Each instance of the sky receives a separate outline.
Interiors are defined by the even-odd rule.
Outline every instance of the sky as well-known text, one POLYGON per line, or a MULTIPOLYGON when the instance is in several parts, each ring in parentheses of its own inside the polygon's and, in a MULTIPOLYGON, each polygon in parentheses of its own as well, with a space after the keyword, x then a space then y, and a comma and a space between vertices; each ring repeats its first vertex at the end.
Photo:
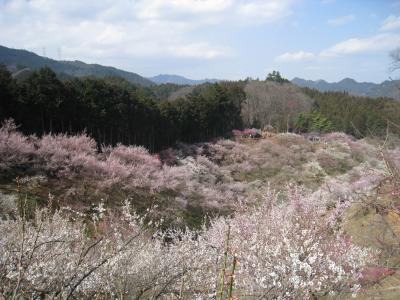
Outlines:
POLYGON ((271 70, 278 70, 287 78, 301 77, 305 79, 335 81, 348 77, 361 81, 382 82, 390 77, 399 78, 400 74, 390 73, 391 58, 388 53, 400 45, 400 0, 380 0, 53 0, 0 0, 0 44, 11 48, 24 49, 55 59, 77 60, 111 66, 134 72, 147 77, 159 74, 179 74, 193 79, 212 78, 235 80, 249 77, 264 79, 271 70))

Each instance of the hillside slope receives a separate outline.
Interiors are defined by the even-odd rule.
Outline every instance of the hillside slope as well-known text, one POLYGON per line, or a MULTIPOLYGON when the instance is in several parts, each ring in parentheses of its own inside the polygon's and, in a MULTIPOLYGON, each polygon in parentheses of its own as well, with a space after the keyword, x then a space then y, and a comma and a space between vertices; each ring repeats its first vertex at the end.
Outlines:
POLYGON ((10 297, 16 289, 24 296, 35 295, 37 286, 51 296, 55 288, 73 280, 76 289, 64 293, 76 295, 80 299, 92 299, 117 290, 135 299, 150 299, 154 293, 160 294, 159 299, 170 299, 171 294, 182 295, 181 299, 210 299, 209 295, 230 293, 237 299, 257 299, 262 292, 266 299, 349 299, 352 294, 366 299, 397 299, 400 220, 398 192, 400 180, 390 173, 398 174, 400 151, 398 139, 388 139, 386 151, 382 152, 379 140, 367 139, 357 140, 340 132, 323 135, 317 140, 294 134, 268 134, 259 139, 239 138, 233 140, 223 139, 210 143, 183 145, 152 155, 143 147, 126 146, 104 147, 99 153, 94 141, 87 136, 48 135, 38 138, 23 136, 9 120, 0 129, 0 255, 5 260, 0 275, 0 296, 10 297), (14 270, 22 256, 26 274, 20 281, 14 270), (236 273, 228 287, 223 281, 226 270, 236 273), (68 268, 70 261, 79 261, 68 268), (84 282, 89 271, 92 276, 84 282))
POLYGON ((13 49, 2 46, 0 46, 0 64, 5 64, 11 71, 18 71, 24 67, 26 67, 32 70, 36 70, 45 66, 49 67, 59 74, 64 74, 76 77, 91 76, 101 78, 114 76, 123 78, 131 83, 138 84, 145 86, 149 86, 154 84, 153 82, 135 73, 125 71, 112 67, 104 66, 97 64, 89 64, 79 61, 59 61, 37 55, 37 54, 25 50, 13 49))

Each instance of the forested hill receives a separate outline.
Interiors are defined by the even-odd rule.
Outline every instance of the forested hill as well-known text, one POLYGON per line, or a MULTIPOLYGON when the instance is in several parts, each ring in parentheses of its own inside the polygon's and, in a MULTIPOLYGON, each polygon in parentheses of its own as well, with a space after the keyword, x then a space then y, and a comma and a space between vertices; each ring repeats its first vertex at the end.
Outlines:
POLYGON ((18 72, 27 68, 33 70, 37 70, 46 66, 50 67, 53 71, 62 76, 68 75, 75 77, 93 76, 98 78, 113 77, 121 77, 131 83, 138 84, 145 86, 149 86, 154 84, 153 82, 135 73, 125 71, 112 67, 104 66, 96 64, 89 64, 79 61, 59 61, 37 55, 37 54, 25 50, 13 49, 2 46, 0 46, 0 63, 6 66, 14 72, 18 72))
POLYGON ((394 98, 392 99, 400 100, 400 80, 385 81, 379 84, 374 83, 370 82, 358 82, 350 78, 346 78, 338 82, 331 83, 324 80, 307 80, 299 78, 294 78, 291 82, 301 87, 306 87, 319 90, 323 92, 330 91, 347 92, 354 95, 361 96, 365 96, 374 98, 385 97, 394 98))
POLYGON ((47 67, 33 72, 21 80, 15 80, 5 67, 0 66, 0 121, 12 117, 24 133, 40 135, 48 133, 76 134, 84 131, 100 144, 118 144, 116 143, 143 145, 152 151, 158 151, 171 145, 177 141, 194 142, 208 140, 240 127, 240 104, 244 97, 240 83, 210 84, 198 87, 185 99, 181 98, 174 101, 160 101, 170 93, 175 91, 180 86, 168 85, 145 87, 131 84, 123 79, 115 77, 102 79, 90 77, 77 78, 61 81, 51 69, 47 67))
POLYGON ((193 143, 207 141, 232 134, 234 129, 253 128, 272 128, 276 132, 297 132, 295 133, 341 131, 360 138, 371 134, 375 136, 386 135, 388 126, 391 133, 400 134, 398 123, 400 119, 400 102, 389 98, 371 98, 355 96, 339 92, 322 92, 298 87, 279 77, 270 75, 265 81, 253 80, 207 83, 191 87, 171 84, 154 85, 147 87, 132 84, 121 78, 115 77, 99 78, 87 77, 62 80, 48 67, 34 71, 17 81, 5 67, 0 66, 0 122, 12 117, 23 133, 41 136, 49 133, 74 135, 85 132, 96 140, 99 145, 133 144, 146 146, 151 152, 157 152, 172 146, 178 142, 193 143))

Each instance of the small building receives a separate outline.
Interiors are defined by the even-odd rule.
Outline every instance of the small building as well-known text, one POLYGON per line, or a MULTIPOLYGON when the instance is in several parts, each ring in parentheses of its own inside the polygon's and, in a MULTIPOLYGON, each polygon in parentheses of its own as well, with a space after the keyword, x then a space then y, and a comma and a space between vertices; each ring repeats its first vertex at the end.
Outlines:
POLYGON ((235 130, 232 131, 233 135, 234 136, 238 138, 260 138, 262 137, 262 133, 260 129, 252 128, 253 129, 235 130))

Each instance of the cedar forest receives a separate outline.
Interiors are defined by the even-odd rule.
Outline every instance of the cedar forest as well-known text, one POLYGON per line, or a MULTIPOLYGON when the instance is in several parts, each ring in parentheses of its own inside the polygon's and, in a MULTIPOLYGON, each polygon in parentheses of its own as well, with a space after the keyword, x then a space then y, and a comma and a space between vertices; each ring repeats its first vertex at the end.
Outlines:
POLYGON ((251 80, 222 82, 197 86, 185 96, 168 101, 168 96, 183 87, 178 85, 171 84, 149 87, 136 86, 127 82, 120 78, 108 78, 104 79, 88 78, 61 81, 51 69, 45 67, 18 81, 14 80, 5 67, 0 67, 0 90, 1 94, 0 119, 13 118, 25 134, 63 133, 74 134, 85 132, 91 136, 100 144, 116 145, 117 143, 143 145, 151 151, 156 152, 174 145, 178 141, 188 143, 207 141, 219 137, 229 135, 233 129, 271 125, 279 132, 326 132, 341 131, 360 138, 369 135, 383 136, 388 126, 396 134, 399 129, 393 122, 400 119, 400 102, 387 98, 374 99, 354 96, 344 92, 320 92, 306 88, 295 90, 288 81, 271 73, 264 82, 251 80), (259 100, 272 92, 266 84, 271 82, 282 86, 274 89, 284 98, 273 104, 274 109, 268 108, 259 100), (252 105, 252 110, 245 108, 252 105), (264 114, 259 115, 260 109, 264 114))

